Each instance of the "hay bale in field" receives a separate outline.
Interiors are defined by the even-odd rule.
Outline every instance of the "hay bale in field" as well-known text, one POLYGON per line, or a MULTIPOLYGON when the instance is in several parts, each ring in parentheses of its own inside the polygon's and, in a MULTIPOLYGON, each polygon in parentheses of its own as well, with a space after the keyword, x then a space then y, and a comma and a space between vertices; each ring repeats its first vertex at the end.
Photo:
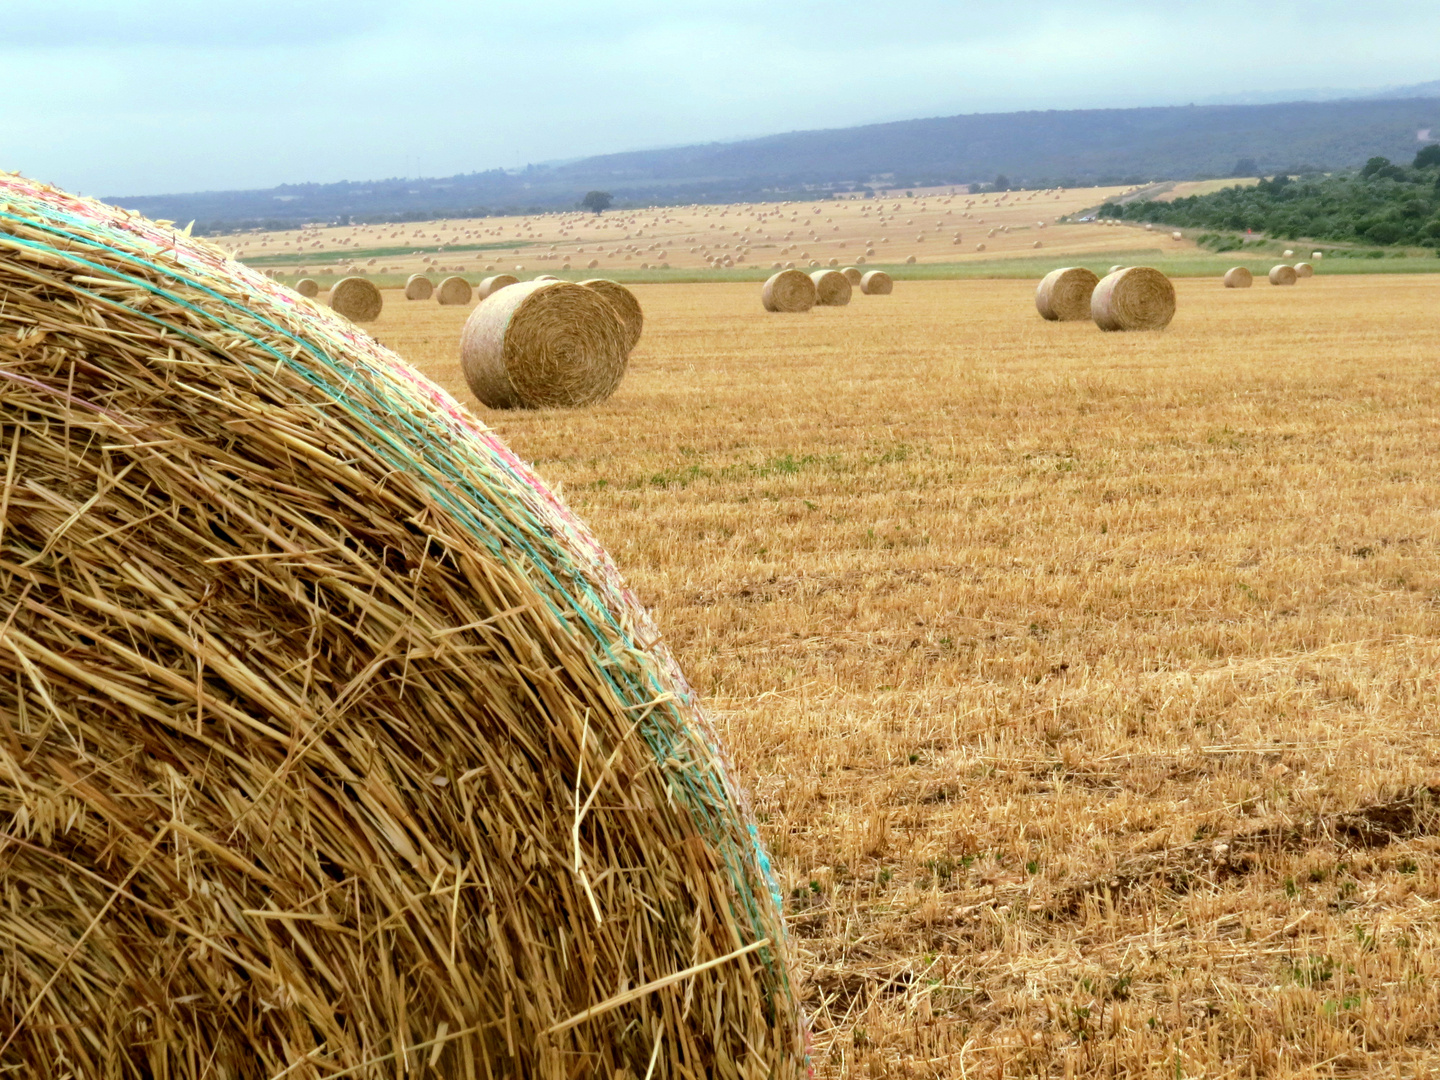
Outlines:
POLYGON ((1251 288, 1253 281, 1253 274, 1249 269, 1243 266, 1238 266, 1230 269, 1225 273, 1223 281, 1226 288, 1251 288))
POLYGON ((461 337, 461 366, 468 385, 477 398, 491 408, 581 407, 602 401, 616 390, 626 369, 625 330, 612 305, 596 291, 574 283, 533 281, 509 286, 472 310, 461 337))
POLYGON ((1288 258, 1293 257, 1295 253, 1293 249, 1285 249, 1283 252, 1283 257, 1288 258))
POLYGON ((518 283, 519 279, 512 275, 503 273, 482 279, 475 290, 479 300, 484 301, 498 291, 518 283))
POLYGON ((383 306, 383 298, 378 288, 370 281, 356 277, 347 277, 336 283, 332 288, 329 300, 330 308, 354 322, 367 322, 378 318, 383 306))
POLYGON ((295 288, 300 295, 309 298, 314 298, 318 296, 320 289, 318 282, 310 278, 306 277, 297 281, 295 288))
POLYGON ((1177 231, 1172 232, 1172 240, 1183 240, 1183 233, 1177 230, 1177 231))
POLYGON ((893 291, 893 280, 885 271, 873 270, 862 275, 860 286, 862 294, 869 295, 890 295, 893 291))
POLYGON ((1302 279, 1313 277, 1315 272, 1313 265, 1307 262, 1299 262, 1294 265, 1297 278, 1302 279))
POLYGON ((821 306, 845 306, 850 302, 852 294, 852 286, 847 276, 836 269, 823 269, 810 275, 815 284, 816 292, 816 305, 821 306))
POLYGON ((422 274, 415 274, 408 277, 405 285, 404 294, 406 300, 417 301, 430 299, 434 291, 434 286, 430 278, 422 274))
POLYGON ((1042 241, 1036 239, 1031 246, 1035 249, 1040 249, 1043 245, 1042 241))
POLYGON ((815 283, 809 275, 798 269, 788 268, 771 276, 762 287, 762 304, 767 312, 796 313, 808 311, 815 305, 817 298, 815 283))
POLYGON ((550 281, 561 280, 556 275, 542 274, 537 276, 532 280, 539 281, 550 281))
POLYGON ((734 1062, 778 1080, 803 1077, 806 1057, 775 884, 706 715, 600 545, 523 461, 441 389, 337 314, 306 303, 202 241, 17 177, 0 175, 0 369, 10 497, 0 505, 0 552, 15 585, 0 596, 0 727, 24 752, 0 782, 0 897, 0 937, 5 982, 0 1070, 29 1077, 390 1076, 406 1060, 446 1077, 567 1075, 579 1061, 599 1076, 740 1076, 734 1062), (38 321, 48 329, 42 349, 24 338, 38 321))
POLYGON ((978 252, 984 252, 986 249, 986 244, 982 242, 976 245, 975 250, 978 252))
POLYGON ((1042 317, 1051 321, 1074 321, 1090 318, 1091 297, 1100 278, 1085 267, 1069 267, 1053 270, 1042 279, 1036 290, 1035 304, 1042 317))
POLYGON ((435 292, 435 298, 440 305, 464 305, 471 302, 473 291, 469 283, 465 278, 458 276, 450 276, 441 281, 435 292))
POLYGON ((1116 273, 1126 268, 1125 266, 1117 264, 1112 266, 1109 270, 1109 273, 1112 274, 1116 273))
POLYGON ((852 288, 859 288, 863 274, 857 267, 852 266, 846 267, 840 271, 851 284, 852 288))
POLYGON ((624 351, 627 356, 634 349, 642 334, 644 322, 643 311, 633 292, 616 282, 605 279, 592 279, 579 283, 600 295, 612 308, 624 328, 624 351))
POLYGON ((1286 264, 1275 265, 1269 272, 1268 279, 1272 285, 1287 286, 1296 284, 1298 276, 1293 266, 1286 264))
POLYGON ((1176 310, 1176 294, 1172 283, 1162 272, 1149 267, 1130 267, 1105 277, 1097 285, 1091 297, 1091 314, 1100 329, 1110 331, 1160 330, 1169 324, 1176 310))
POLYGON ((916 263, 917 259, 915 255, 911 255, 906 258, 905 263, 908 265, 912 265, 916 263))

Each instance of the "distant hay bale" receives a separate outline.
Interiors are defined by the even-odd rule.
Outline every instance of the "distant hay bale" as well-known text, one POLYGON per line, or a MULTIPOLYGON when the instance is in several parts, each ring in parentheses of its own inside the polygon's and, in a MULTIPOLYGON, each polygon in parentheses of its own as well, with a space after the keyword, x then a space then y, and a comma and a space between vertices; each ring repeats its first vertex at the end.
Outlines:
POLYGON ((1315 272, 1313 265, 1307 262, 1300 262, 1293 265, 1298 279, 1303 279, 1313 277, 1315 272))
POLYGON ((873 270, 863 274, 860 284, 861 292, 866 295, 890 295, 893 291, 893 280, 885 271, 873 270))
POLYGON ((1312 253, 1312 260, 1320 260, 1324 258, 1324 253, 1320 251, 1316 251, 1312 253))
POLYGON ((479 300, 484 301, 496 292, 513 285, 517 284, 519 279, 509 274, 502 273, 482 279, 477 287, 476 292, 479 300))
POLYGON ((1092 295, 1090 313, 1101 330, 1112 331, 1161 330, 1170 323, 1176 311, 1176 296, 1173 284, 1162 272, 1149 267, 1130 267, 1107 276, 1098 283, 1092 295))
POLYGON ((598 268, 600 264, 598 259, 591 259, 587 264, 587 269, 594 269, 598 268))
POLYGON ((407 300, 415 301, 428 299, 432 296, 434 289, 433 284, 429 278, 422 274, 414 274, 407 279, 404 291, 404 295, 407 300))
POLYGON ((497 409, 563 407, 581 407, 607 399, 619 385, 626 369, 625 330, 612 305, 594 290, 565 281, 510 284, 473 309, 461 336, 461 366, 468 385, 480 402, 497 409))
POLYGON ((383 307, 383 299, 379 289, 371 282, 362 278, 350 277, 337 282, 332 288, 329 300, 330 308, 354 322, 371 322, 378 317, 383 307))
POLYGON ((1293 249, 1285 249, 1283 252, 1283 257, 1288 258, 1293 257, 1295 253, 1293 249))
POLYGON ((313 279, 306 277, 297 281, 295 288, 300 295, 309 298, 315 298, 320 292, 319 284, 313 279))
POLYGON ((917 263, 917 258, 915 255, 911 255, 906 258, 905 262, 908 266, 917 263))
POLYGON ((1039 249, 1043 247, 1042 241, 1036 239, 1031 246, 1035 249, 1039 249))
POLYGON ((846 274, 834 269, 823 269, 810 275, 816 286, 816 305, 821 306, 845 306, 851 301, 852 286, 846 274))
POLYGON ((982 242, 976 244, 975 250, 978 252, 984 252, 986 249, 986 244, 982 242))
POLYGON ((473 289, 465 278, 458 276, 450 276, 441 281, 435 292, 437 302, 442 305, 464 305, 471 302, 473 289))
POLYGON ((1050 321, 1073 321, 1091 318, 1091 297, 1100 279, 1093 272, 1083 267, 1068 267, 1053 270, 1042 279, 1036 290, 1035 304, 1042 317, 1050 321))
POLYGON ((863 274, 857 267, 852 266, 844 268, 841 272, 851 284, 852 288, 856 288, 860 285, 863 274))
POLYGON ((1183 239, 1183 233, 1177 230, 1177 231, 1172 232, 1172 239, 1177 241, 1183 239))
POLYGON ((1273 267, 1269 272, 1268 279, 1272 285, 1288 286, 1296 284, 1298 274, 1293 266, 1286 264, 1280 264, 1273 267))
POLYGON ((762 304, 767 312, 796 313, 808 311, 815 305, 817 298, 815 283, 808 274, 796 269, 785 269, 771 276, 764 284, 762 291, 762 304))
POLYGON ((1253 274, 1249 269, 1243 266, 1239 266, 1229 269, 1224 276, 1224 288, 1251 288, 1253 281, 1253 274))
POLYGON ((712 723, 604 548, 524 460, 439 386, 335 312, 307 302, 204 241, 19 177, 0 174, 0 404, 9 497, 0 502, 0 556, 10 573, 0 661, 0 1043, 0 1076, 235 1080, 402 1077, 756 1077, 801 1080, 808 1054, 777 885, 712 723))
POLYGON ((633 292, 616 282, 606 279, 592 279, 579 283, 600 295, 614 310, 624 329, 624 350, 627 356, 634 349, 642 334, 644 323, 643 311, 633 292))

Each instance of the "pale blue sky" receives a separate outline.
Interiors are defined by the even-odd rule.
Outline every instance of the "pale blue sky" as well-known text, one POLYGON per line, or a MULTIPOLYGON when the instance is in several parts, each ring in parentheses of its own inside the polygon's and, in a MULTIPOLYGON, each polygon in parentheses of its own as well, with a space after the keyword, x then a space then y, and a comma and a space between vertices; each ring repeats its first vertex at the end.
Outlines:
POLYGON ((1262 2, 1251 0, 966 3, 916 0, 894 5, 833 0, 708 0, 704 4, 635 0, 608 3, 331 0, 1 0, 0 165, 91 194, 130 195, 407 175, 433 176, 597 153, 962 112, 1168 104, 1310 87, 1375 88, 1440 79, 1440 4, 1433 0, 1262 2))

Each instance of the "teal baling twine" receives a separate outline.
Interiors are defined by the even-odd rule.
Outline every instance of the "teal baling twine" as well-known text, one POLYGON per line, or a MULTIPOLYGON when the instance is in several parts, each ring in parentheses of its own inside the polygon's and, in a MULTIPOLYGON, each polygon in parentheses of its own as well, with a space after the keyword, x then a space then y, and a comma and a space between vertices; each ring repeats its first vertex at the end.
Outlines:
MULTIPOLYGON (((635 643, 590 581, 577 570, 572 574, 569 589, 558 579, 552 565, 570 563, 570 555, 522 500, 512 495, 501 503, 471 477, 497 464, 518 485, 527 483, 503 457, 451 456, 425 435, 433 431, 415 422, 407 407, 388 398, 382 380, 366 379, 366 390, 378 400, 378 411, 348 394, 356 369, 343 376, 335 357, 254 309, 214 290, 192 276, 99 241, 87 231, 76 232, 0 210, 0 220, 13 221, 86 246, 98 246, 129 264, 171 279, 255 321, 312 358, 325 371, 342 376, 338 385, 292 356, 219 316, 148 280, 78 256, 76 252, 10 235, 10 243, 59 257, 144 290, 242 338, 349 411, 377 440, 375 447, 391 467, 421 477, 431 492, 493 555, 500 557, 507 541, 522 552, 560 596, 579 592, 603 615, 606 625, 629 647, 635 643), (469 499, 458 498, 445 480, 453 482, 469 499), (497 523, 516 520, 518 527, 503 530, 497 523), (405 440, 396 437, 394 427, 398 422, 405 440)), ((736 849, 721 811, 730 804, 722 777, 713 766, 699 775, 689 768, 675 776, 691 814, 718 847, 732 883, 757 940, 769 932, 751 887, 746 857, 736 849)), ((619 679, 612 673, 625 671, 607 640, 583 605, 574 602, 569 607, 610 662, 602 665, 604 678, 618 698, 633 708, 644 708, 665 693, 652 672, 644 672, 645 683, 619 679)), ((658 763, 663 765, 685 741, 678 729, 684 722, 673 708, 647 708, 639 731, 658 763)), ((746 825, 753 856, 777 912, 784 904, 769 860, 754 825, 746 825)), ((213 344, 168 321, 83 289, 96 302, 119 307, 208 351, 213 344)), ((46 205, 46 213, 81 229, 96 224, 46 205)), ((540 591, 553 616, 568 623, 565 613, 546 590, 540 591)), ((774 956, 769 949, 759 951, 762 962, 773 968, 774 956)), ((443 440, 447 447, 468 447, 470 440, 443 440)), ((261 369, 244 365, 254 374, 261 369)))

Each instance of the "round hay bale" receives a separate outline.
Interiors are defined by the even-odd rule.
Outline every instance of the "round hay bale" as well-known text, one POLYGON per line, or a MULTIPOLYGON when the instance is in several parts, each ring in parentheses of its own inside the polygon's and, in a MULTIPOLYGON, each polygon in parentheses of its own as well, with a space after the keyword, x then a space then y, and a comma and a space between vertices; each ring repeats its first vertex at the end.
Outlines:
POLYGON ((11 569, 0 658, 0 716, 23 754, 1 784, 0 915, 5 1061, 16 1075, 95 1077, 387 1076, 410 1070, 453 1077, 594 1075, 643 1077, 659 1044, 663 1075, 740 1076, 733 1063, 778 1080, 805 1076, 805 1048, 775 885, 708 718, 602 547, 527 465, 444 391, 334 312, 308 304, 204 242, 15 176, 0 176, 0 369, 11 497, 0 508, 0 556, 11 569), (48 328, 43 349, 21 343, 38 320, 48 328))
POLYGON ((607 279, 590 279, 579 284, 596 292, 611 305, 624 328, 624 350, 627 356, 634 349, 642 334, 644 322, 643 312, 638 300, 631 291, 618 283, 607 279))
POLYGON ((1176 294, 1172 283, 1162 272, 1149 267, 1130 267, 1105 277, 1097 285, 1091 297, 1091 314, 1101 330, 1112 331, 1161 330, 1170 323, 1176 311, 1176 294))
POLYGON ((461 336, 461 366, 468 385, 477 398, 492 409, 581 407, 608 399, 621 382, 626 368, 625 329, 612 305, 595 290, 565 281, 543 282, 534 281, 507 286, 472 311, 461 336))
POLYGON ((852 266, 844 268, 841 272, 851 284, 852 288, 859 288, 863 274, 857 267, 852 266))
POLYGON ((845 274, 836 269, 825 269, 814 272, 810 276, 816 287, 816 305, 821 306, 845 306, 850 302, 852 294, 852 284, 845 274))
POLYGON ((330 308, 354 322, 371 322, 378 317, 383 307, 383 299, 379 289, 370 281, 356 277, 347 277, 333 285, 329 300, 330 308))
POLYGON ((1043 247, 1043 242, 1037 239, 1033 242, 1032 247, 1035 249, 1039 249, 1043 247))
POLYGON ((517 284, 519 279, 509 274, 502 273, 482 279, 477 287, 476 292, 479 300, 484 301, 496 292, 513 285, 517 284))
POLYGON ((297 281, 295 288, 296 292, 307 298, 313 298, 317 297, 320 291, 319 284, 313 279, 306 277, 297 281))
POLYGON ((915 264, 917 260, 916 256, 911 255, 906 258, 905 263, 908 265, 915 264))
POLYGON ((469 283, 465 278, 458 276, 450 276, 441 281, 435 292, 435 298, 440 305, 464 305, 471 302, 473 291, 469 283))
POLYGON ((1294 267, 1287 264, 1280 264, 1275 266, 1269 271, 1268 280, 1272 285, 1287 286, 1296 284, 1298 276, 1294 267))
POLYGON ((1223 281, 1226 288, 1251 288, 1253 281, 1253 274, 1249 269, 1243 266, 1238 266, 1230 269, 1225 273, 1223 281))
POLYGON ((408 277, 405 286, 404 293, 406 300, 417 301, 429 299, 433 295, 434 286, 430 278, 422 274, 415 274, 408 277))
POLYGON ((796 313, 808 311, 815 305, 817 298, 815 283, 809 275, 798 269, 788 268, 771 276, 764 284, 762 291, 762 304, 767 312, 796 313))
POLYGON ((1293 257, 1295 253, 1293 249, 1285 249, 1283 252, 1283 257, 1288 258, 1293 257))
POLYGON ((1090 318, 1091 297, 1100 278, 1085 267, 1070 267, 1053 270, 1042 279, 1036 290, 1035 304, 1042 317, 1050 321, 1074 321, 1090 318))
POLYGON ((863 274, 860 285, 861 292, 866 295, 890 295, 893 291, 893 280, 885 271, 873 270, 863 274))
POLYGON ((1117 264, 1112 266, 1109 271, 1110 275, 1116 273, 1126 268, 1125 266, 1117 264))
POLYGON ((1172 239, 1177 241, 1183 239, 1183 233, 1177 230, 1172 232, 1172 239))
POLYGON ((538 275, 532 280, 541 281, 550 281, 561 280, 556 275, 542 274, 543 275, 538 275))
POLYGON ((1313 277, 1315 272, 1313 265, 1307 262, 1299 262, 1294 265, 1297 278, 1302 279, 1313 277))

